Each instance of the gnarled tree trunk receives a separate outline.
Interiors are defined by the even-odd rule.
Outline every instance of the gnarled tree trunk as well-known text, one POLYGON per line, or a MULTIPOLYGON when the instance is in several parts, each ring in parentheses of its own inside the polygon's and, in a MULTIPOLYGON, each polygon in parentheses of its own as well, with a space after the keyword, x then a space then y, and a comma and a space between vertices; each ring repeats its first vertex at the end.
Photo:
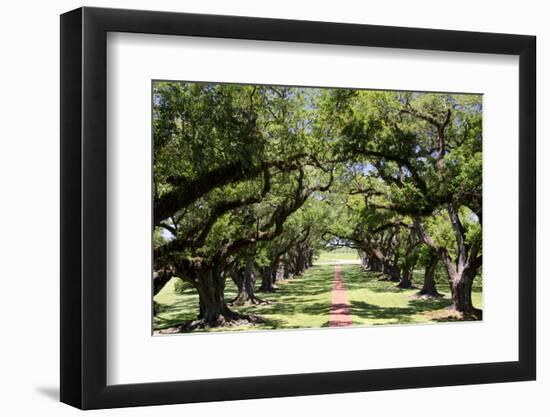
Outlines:
POLYGON ((400 268, 387 261, 382 261, 383 267, 383 272, 386 276, 381 279, 381 281, 386 281, 399 282, 401 273, 400 268))
POLYGON ((281 269, 280 256, 271 261, 270 265, 262 271, 262 282, 259 291, 264 292, 275 292, 278 288, 274 285, 277 279, 282 279, 281 275, 282 273, 281 269))
POLYGON ((446 268, 450 285, 452 297, 452 303, 450 309, 455 311, 465 318, 482 319, 482 310, 475 308, 472 303, 472 285, 475 277, 482 264, 482 255, 478 255, 481 241, 469 247, 465 243, 465 233, 460 221, 457 209, 449 205, 448 210, 453 228, 454 229, 458 248, 456 260, 453 260, 446 249, 437 245, 431 237, 427 235, 418 218, 413 219, 415 227, 420 238, 429 246, 437 251, 446 268))
POLYGON ((397 286, 398 288, 407 289, 414 288, 413 281, 412 283, 414 269, 416 265, 417 259, 417 253, 413 251, 415 250, 414 247, 411 247, 406 256, 406 261, 402 271, 401 277, 398 285, 397 286))
POLYGON ((276 288, 274 287, 275 271, 273 265, 269 265, 263 272, 262 270, 262 282, 259 291, 264 292, 275 292, 276 288))
POLYGON ((244 271, 235 271, 234 280, 237 286, 238 292, 237 296, 231 301, 231 305, 240 306, 251 304, 261 304, 263 301, 255 295, 254 290, 256 279, 256 275, 254 271, 254 257, 250 254, 247 258, 246 266, 244 271))
POLYGON ((198 271, 192 281, 193 286, 196 288, 199 295, 199 311, 198 320, 183 325, 186 329, 190 329, 202 327, 213 327, 222 326, 238 320, 248 320, 249 317, 233 311, 229 308, 225 300, 224 294, 225 284, 225 278, 217 271, 213 269, 208 269, 204 271, 198 271))
POLYGON ((436 254, 433 254, 430 258, 426 267, 424 275, 423 286, 421 290, 416 294, 419 296, 432 297, 436 298, 443 297, 439 292, 438 294, 435 278, 435 273, 439 260, 436 254))
POLYGON ((452 303, 451 308, 466 317, 482 320, 482 310, 475 308, 472 302, 472 287, 475 276, 475 272, 468 268, 467 268, 461 272, 456 270, 449 274, 450 276, 450 282, 452 303))
POLYGON ((167 266, 153 272, 153 296, 157 294, 175 274, 175 268, 172 266, 167 266))
POLYGON ((369 268, 369 259, 366 253, 366 252, 362 251, 359 251, 359 255, 361 262, 361 267, 363 271, 367 271, 369 268))
POLYGON ((289 257, 285 257, 285 259, 283 263, 284 268, 283 277, 285 279, 289 279, 293 277, 293 272, 291 263, 291 259, 289 257))
POLYGON ((275 277, 274 281, 276 282, 285 279, 285 267, 283 262, 279 261, 277 265, 277 268, 275 273, 275 277))
POLYGON ((295 275, 299 276, 302 275, 305 270, 305 257, 301 250, 301 248, 298 248, 298 250, 297 254, 295 258, 295 275))
POLYGON ((412 282, 412 275, 413 269, 411 268, 404 268, 401 275, 399 282, 396 286, 397 287, 403 289, 409 289, 414 287, 413 283, 412 282))
POLYGON ((380 261, 377 258, 373 257, 371 258, 370 259, 370 265, 368 269, 369 270, 373 272, 381 272, 382 268, 380 261))

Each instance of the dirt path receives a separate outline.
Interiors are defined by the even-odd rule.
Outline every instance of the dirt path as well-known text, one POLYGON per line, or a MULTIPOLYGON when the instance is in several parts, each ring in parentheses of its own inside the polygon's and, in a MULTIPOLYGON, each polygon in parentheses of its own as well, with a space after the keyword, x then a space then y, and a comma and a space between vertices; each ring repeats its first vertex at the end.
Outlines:
POLYGON ((350 306, 348 302, 347 294, 340 265, 335 265, 332 295, 332 303, 330 311, 330 316, 329 323, 331 327, 343 327, 350 326, 352 323, 350 312, 350 306))

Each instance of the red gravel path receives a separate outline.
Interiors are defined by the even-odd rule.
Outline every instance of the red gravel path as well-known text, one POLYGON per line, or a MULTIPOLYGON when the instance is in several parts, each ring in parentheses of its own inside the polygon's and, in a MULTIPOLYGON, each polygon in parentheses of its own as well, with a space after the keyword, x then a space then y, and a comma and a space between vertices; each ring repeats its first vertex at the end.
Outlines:
POLYGON ((352 323, 350 312, 350 307, 348 302, 346 289, 344 283, 343 276, 340 265, 335 265, 335 270, 333 283, 332 300, 332 305, 330 311, 330 316, 329 325, 332 327, 343 327, 350 326, 352 323))

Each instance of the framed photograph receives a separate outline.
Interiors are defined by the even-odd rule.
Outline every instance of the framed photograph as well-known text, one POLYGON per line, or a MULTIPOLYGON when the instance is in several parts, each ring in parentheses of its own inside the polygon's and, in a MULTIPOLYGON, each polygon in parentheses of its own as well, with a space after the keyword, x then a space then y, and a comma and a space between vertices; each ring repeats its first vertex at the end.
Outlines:
POLYGON ((535 37, 518 35, 84 7, 61 15, 61 402, 88 409, 534 380, 536 375, 535 258, 536 235, 535 180, 535 37))

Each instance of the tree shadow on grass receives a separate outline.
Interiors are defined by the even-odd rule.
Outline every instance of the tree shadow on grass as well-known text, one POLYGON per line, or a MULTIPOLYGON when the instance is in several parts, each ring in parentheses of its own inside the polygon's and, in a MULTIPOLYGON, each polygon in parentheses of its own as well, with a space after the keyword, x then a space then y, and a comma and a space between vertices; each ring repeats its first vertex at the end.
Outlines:
POLYGON ((377 286, 379 287, 372 286, 368 288, 371 291, 377 293, 402 293, 408 291, 414 291, 419 289, 418 287, 406 288, 399 288, 397 287, 395 282, 384 282, 385 286, 377 286))
POLYGON ((326 303, 319 302, 313 304, 305 305, 301 310, 303 313, 313 315, 328 315, 330 312, 331 307, 331 303, 330 302, 326 303))
POLYGON ((300 302, 294 302, 290 303, 281 301, 266 305, 242 308, 241 312, 251 313, 253 312, 262 316, 279 315, 291 316, 296 314, 319 315, 329 315, 331 305, 330 302, 318 302, 310 304, 307 299, 301 299, 300 302))
POLYGON ((165 317, 157 315, 154 319, 154 330, 160 330, 180 325, 182 322, 191 321, 197 319, 197 315, 190 312, 184 312, 180 314, 175 313, 175 314, 169 317, 165 317))
POLYGON ((476 319, 474 318, 464 317, 466 318, 461 318, 450 316, 445 316, 447 317, 439 318, 432 318, 431 321, 439 323, 457 322, 472 321, 476 321, 476 319))
MULTIPOLYGON (((366 287, 375 292, 393 292, 397 293, 404 290, 395 287, 396 283, 389 281, 380 281, 380 272, 364 271, 359 265, 346 265, 343 269, 346 285, 350 289, 364 288, 366 287)), ((447 291, 449 288, 449 284, 445 275, 439 274, 436 277, 436 284, 441 291, 447 291)), ((472 289, 474 293, 483 291, 483 281, 481 273, 474 279, 472 289)), ((413 275, 413 285, 421 286, 424 274, 423 271, 415 271, 413 275)))
POLYGON ((359 317, 363 319, 376 320, 395 320, 399 322, 409 322, 412 320, 410 316, 415 313, 415 309, 408 307, 381 307, 377 305, 368 303, 361 301, 351 301, 350 306, 351 314, 359 317))
POLYGON ((286 296, 292 294, 299 294, 299 297, 315 296, 320 295, 327 292, 331 290, 330 285, 327 289, 327 285, 317 284, 308 282, 298 283, 290 282, 285 285, 284 290, 280 290, 280 297, 282 300, 286 296))
MULTIPOLYGON (((277 292, 261 296, 268 304, 251 305, 239 307, 235 306, 230 307, 239 313, 250 314, 262 317, 265 321, 260 325, 249 327, 258 329, 271 328, 280 328, 305 327, 299 325, 295 326, 271 316, 275 315, 291 317, 297 314, 304 314, 312 316, 329 313, 330 303, 316 303, 319 297, 325 294, 329 294, 332 289, 333 268, 313 267, 306 274, 284 281, 280 286, 277 292)), ((157 313, 154 318, 154 330, 159 330, 180 325, 183 321, 196 320, 198 311, 198 296, 195 290, 183 282, 178 288, 168 287, 161 297, 157 297, 157 313)), ((237 293, 229 281, 225 293, 226 300, 233 298, 237 293)), ((240 329, 232 329, 228 326, 227 330, 242 330, 240 329)))
POLYGON ((243 307, 238 310, 241 312, 251 313, 253 312, 262 316, 275 314, 278 315, 288 315, 296 313, 297 306, 293 303, 284 303, 279 300, 266 305, 249 306, 243 307))
POLYGON ((449 307, 451 304, 451 300, 446 298, 434 298, 430 299, 411 299, 409 302, 409 306, 411 306, 417 313, 434 310, 437 310, 449 307))
POLYGON ((314 271, 306 277, 298 277, 288 280, 285 284, 280 286, 276 294, 278 298, 284 299, 288 295, 293 296, 298 293, 300 297, 315 296, 332 290, 332 279, 327 278, 327 271, 322 271, 316 272, 314 271))
POLYGON ((284 327, 284 321, 283 321, 279 319, 269 318, 265 318, 264 316, 264 322, 263 322, 261 327, 266 327, 270 329, 278 329, 284 327))
POLYGON ((354 301, 350 303, 351 314, 364 319, 382 321, 394 320, 399 323, 410 323, 414 322, 413 316, 419 314, 435 310, 439 310, 448 307, 452 302, 448 299, 440 299, 426 300, 414 299, 409 301, 407 307, 382 307, 374 304, 370 304, 362 301, 354 301))

